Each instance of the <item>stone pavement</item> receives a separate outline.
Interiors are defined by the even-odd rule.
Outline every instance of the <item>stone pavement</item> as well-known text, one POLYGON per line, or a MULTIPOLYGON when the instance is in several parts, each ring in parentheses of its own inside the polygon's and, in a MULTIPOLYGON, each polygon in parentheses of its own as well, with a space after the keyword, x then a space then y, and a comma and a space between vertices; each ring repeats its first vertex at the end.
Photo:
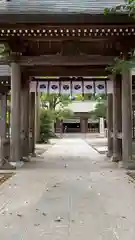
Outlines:
POLYGON ((103 138, 96 137, 94 138, 86 138, 86 142, 91 146, 97 151, 101 154, 106 154, 108 149, 107 144, 107 138, 101 137, 103 138))
POLYGON ((135 184, 129 180, 129 178, 122 169, 117 169, 115 164, 107 162, 103 155, 101 155, 91 147, 82 139, 61 139, 46 152, 28 164, 22 169, 17 171, 16 175, 11 178, 0 187, 0 239, 5 240, 69 240, 135 240, 135 184))

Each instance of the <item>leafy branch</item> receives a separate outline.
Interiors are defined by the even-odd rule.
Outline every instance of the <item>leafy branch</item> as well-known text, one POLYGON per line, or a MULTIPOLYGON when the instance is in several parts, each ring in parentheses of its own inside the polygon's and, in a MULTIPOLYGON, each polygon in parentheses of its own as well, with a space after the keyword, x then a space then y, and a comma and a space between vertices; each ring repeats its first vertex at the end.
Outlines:
POLYGON ((130 17, 135 18, 135 0, 126 0, 125 3, 126 4, 117 5, 116 7, 112 8, 105 8, 104 10, 104 14, 106 15, 110 13, 127 13, 130 17))
POLYGON ((101 99, 103 100, 97 101, 97 103, 94 110, 90 112, 90 115, 92 119, 96 120, 100 118, 101 117, 106 118, 106 116, 107 104, 106 99, 101 99))
POLYGON ((113 65, 106 67, 106 70, 115 74, 119 74, 122 73, 123 70, 128 70, 135 67, 135 56, 131 57, 131 58, 127 60, 118 58, 115 58, 114 63, 113 65))
MULTIPOLYGON (((127 70, 135 67, 135 51, 133 50, 128 54, 128 58, 127 59, 123 58, 116 58, 113 65, 106 68, 106 70, 111 72, 114 73, 120 73, 124 70, 127 70)), ((135 0, 125 0, 125 4, 119 5, 113 8, 105 8, 104 11, 104 15, 107 15, 113 13, 124 13, 128 14, 128 16, 134 19, 135 19, 135 0)))
POLYGON ((9 47, 4 45, 5 44, 0 44, 0 58, 1 58, 5 57, 3 58, 10 56, 10 48, 9 47))

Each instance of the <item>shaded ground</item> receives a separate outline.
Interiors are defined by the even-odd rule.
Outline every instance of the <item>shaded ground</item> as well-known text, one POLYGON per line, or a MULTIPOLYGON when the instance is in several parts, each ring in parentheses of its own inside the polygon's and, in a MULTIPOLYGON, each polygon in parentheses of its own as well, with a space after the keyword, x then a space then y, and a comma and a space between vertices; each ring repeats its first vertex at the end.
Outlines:
POLYGON ((52 139, 51 139, 48 144, 36 144, 36 153, 37 155, 41 155, 42 154, 55 144, 55 143, 59 141, 59 139, 54 139, 56 138, 52 139))
POLYGON ((107 138, 100 138, 96 137, 98 138, 88 138, 87 137, 86 142, 91 146, 97 151, 101 154, 106 154, 108 149, 107 146, 107 138))
POLYGON ((129 178, 122 169, 117 169, 115 164, 108 162, 103 155, 100 154, 87 144, 85 140, 79 138, 73 139, 60 139, 59 141, 39 157, 30 162, 22 169, 17 171, 16 175, 11 178, 0 187, 0 239, 13 240, 27 240, 31 239, 56 240, 87 240, 91 239, 96 240, 135 240, 135 205, 134 201, 135 197, 135 186, 134 182, 129 181, 129 178))

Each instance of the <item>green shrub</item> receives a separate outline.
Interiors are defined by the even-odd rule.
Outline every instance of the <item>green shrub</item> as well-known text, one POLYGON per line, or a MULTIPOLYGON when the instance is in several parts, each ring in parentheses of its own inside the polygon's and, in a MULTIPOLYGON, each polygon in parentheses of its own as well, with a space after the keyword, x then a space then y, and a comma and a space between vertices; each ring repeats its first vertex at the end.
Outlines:
POLYGON ((40 113, 40 143, 47 143, 52 136, 51 125, 52 127, 52 119, 49 111, 47 110, 42 109, 40 113))

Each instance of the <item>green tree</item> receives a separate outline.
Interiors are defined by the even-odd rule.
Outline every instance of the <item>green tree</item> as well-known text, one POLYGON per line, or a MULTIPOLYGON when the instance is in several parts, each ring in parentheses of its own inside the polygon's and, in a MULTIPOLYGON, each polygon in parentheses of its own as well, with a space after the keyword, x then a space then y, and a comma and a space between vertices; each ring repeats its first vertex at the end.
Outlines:
POLYGON ((4 44, 0 44, 0 58, 1 58, 5 57, 3 58, 8 57, 10 56, 10 48, 4 44))
MULTIPOLYGON (((115 59, 114 64, 111 66, 107 67, 107 70, 111 71, 113 73, 120 73, 124 70, 127 69, 127 70, 135 67, 135 50, 133 49, 126 55, 128 56, 121 56, 115 59)), ((104 14, 107 15, 112 13, 117 14, 125 13, 126 14, 130 17, 134 19, 135 19, 135 0, 126 0, 124 4, 117 5, 116 7, 112 8, 105 8, 104 10, 104 14)))
POLYGON ((125 3, 126 4, 122 4, 115 6, 117 7, 111 8, 105 8, 104 12, 106 16, 108 13, 127 13, 130 17, 135 18, 135 0, 126 0, 125 3))
POLYGON ((56 121, 56 119, 63 120, 68 118, 72 116, 73 114, 73 113, 70 109, 66 108, 64 108, 62 109, 56 110, 54 115, 55 119, 56 121))
POLYGON ((68 108, 68 105, 71 101, 68 95, 52 94, 42 94, 41 97, 41 104, 44 109, 48 112, 48 116, 50 117, 51 125, 52 136, 55 135, 54 132, 54 124, 56 121, 57 120, 65 120, 63 119, 68 118, 73 115, 72 110, 71 112, 68 108))
POLYGON ((104 96, 104 98, 99 97, 97 101, 97 103, 95 109, 96 110, 91 111, 90 114, 93 119, 98 119, 102 117, 102 118, 106 118, 107 106, 106 96, 104 96))
POLYGON ((71 101, 69 97, 69 95, 53 94, 41 94, 41 102, 42 106, 46 106, 47 108, 51 110, 56 110, 59 106, 59 109, 62 108, 66 107, 64 106, 68 106, 68 105, 71 101))
POLYGON ((40 112, 40 142, 42 143, 44 143, 42 142, 47 143, 49 139, 50 138, 52 133, 51 132, 51 116, 48 110, 44 109, 41 109, 40 112))
POLYGON ((79 100, 82 101, 88 100, 92 100, 94 96, 94 94, 90 94, 84 93, 86 94, 79 94, 75 95, 75 99, 79 101, 79 100))

